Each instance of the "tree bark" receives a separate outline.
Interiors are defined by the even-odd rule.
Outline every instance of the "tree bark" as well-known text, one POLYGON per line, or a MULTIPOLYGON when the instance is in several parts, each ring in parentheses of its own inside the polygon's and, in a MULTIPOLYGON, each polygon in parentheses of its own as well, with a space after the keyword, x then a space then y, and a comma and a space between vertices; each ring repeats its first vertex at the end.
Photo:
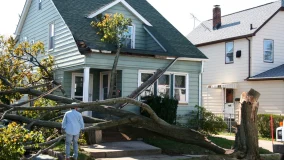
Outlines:
POLYGON ((258 100, 259 96, 260 98, 260 93, 252 89, 247 93, 243 92, 242 97, 243 97, 241 101, 241 115, 240 136, 238 149, 243 152, 243 157, 250 160, 260 160, 259 147, 258 142, 258 138, 257 117, 257 113, 259 105, 258 100))
POLYGON ((118 46, 114 61, 111 73, 110 86, 108 96, 108 98, 112 98, 114 85, 116 82, 114 82, 118 80, 115 80, 115 79, 117 72, 116 68, 117 68, 118 61, 120 53, 121 47, 120 49, 120 44, 118 44, 118 46))

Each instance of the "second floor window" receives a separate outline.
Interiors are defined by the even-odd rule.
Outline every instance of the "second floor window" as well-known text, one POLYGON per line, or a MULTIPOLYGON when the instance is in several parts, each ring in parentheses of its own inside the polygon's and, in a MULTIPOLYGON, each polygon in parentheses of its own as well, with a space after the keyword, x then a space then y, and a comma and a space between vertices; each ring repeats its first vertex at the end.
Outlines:
POLYGON ((264 56, 264 62, 271 62, 269 63, 273 62, 274 57, 273 53, 274 55, 274 45, 273 40, 264 40, 264 53, 263 58, 264 56))
POLYGON ((49 26, 49 48, 47 49, 51 50, 54 49, 54 36, 55 34, 54 23, 51 23, 49 26))
POLYGON ((225 49, 225 62, 226 64, 231 63, 235 62, 234 61, 234 54, 233 56, 234 50, 234 43, 232 42, 226 42, 225 49))
POLYGON ((135 42, 134 37, 135 37, 134 33, 135 35, 134 30, 134 26, 128 26, 128 32, 125 33, 125 39, 123 43, 123 45, 125 48, 129 48, 134 49, 135 47, 135 42))
POLYGON ((42 8, 42 0, 38 0, 38 9, 41 10, 42 8))

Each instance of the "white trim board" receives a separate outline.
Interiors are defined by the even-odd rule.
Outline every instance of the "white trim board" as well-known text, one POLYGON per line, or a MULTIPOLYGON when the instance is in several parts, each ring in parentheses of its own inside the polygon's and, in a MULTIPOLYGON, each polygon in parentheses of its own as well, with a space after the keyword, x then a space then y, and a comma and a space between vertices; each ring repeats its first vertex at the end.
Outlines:
POLYGON ((124 0, 116 0, 114 1, 94 12, 88 15, 87 18, 92 18, 98 15, 112 7, 119 3, 121 3, 138 18, 144 23, 149 26, 153 26, 141 15, 132 7, 124 0))
POLYGON ((21 14, 20 19, 17 26, 16 30, 14 34, 15 34, 17 40, 18 37, 16 36, 19 36, 19 34, 21 31, 27 15, 30 7, 31 5, 32 0, 26 0, 23 10, 21 14))

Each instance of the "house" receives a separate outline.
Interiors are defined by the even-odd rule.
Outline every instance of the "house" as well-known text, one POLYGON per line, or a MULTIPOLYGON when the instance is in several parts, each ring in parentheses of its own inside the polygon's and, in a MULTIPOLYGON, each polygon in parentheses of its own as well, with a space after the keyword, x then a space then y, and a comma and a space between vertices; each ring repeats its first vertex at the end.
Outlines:
MULTIPOLYGON (((131 35, 122 49, 117 68, 118 72, 117 79, 118 93, 123 97, 127 96, 150 77, 159 68, 163 69, 173 63, 160 79, 141 95, 155 94, 172 96, 179 99, 178 115, 184 115, 188 113, 201 101, 200 82, 200 75, 202 71, 202 63, 208 58, 193 45, 180 33, 154 8, 145 0, 86 0, 78 2, 77 0, 27 0, 15 33, 18 41, 26 40, 32 42, 41 41, 45 43, 47 53, 55 57, 56 66, 55 79, 63 84, 68 96, 85 102, 105 99, 109 88, 110 74, 114 59, 116 48, 112 45, 101 42, 96 29, 89 24, 99 15, 121 13, 127 18, 132 18, 132 25, 129 27, 128 34, 131 35), (178 57, 177 61, 172 61, 178 57)), ((139 107, 128 105, 125 109, 139 114, 139 107)))
POLYGON ((213 112, 223 114, 227 117, 236 112, 239 99, 242 92, 248 91, 253 88, 261 93, 259 101, 260 105, 258 113, 277 114, 284 114, 284 48, 284 36, 282 36, 284 32, 284 0, 266 4, 227 15, 221 16, 221 7, 217 4, 213 9, 213 19, 208 20, 203 22, 190 33, 186 37, 203 52, 210 60, 204 64, 204 71, 202 81, 202 105, 213 112))

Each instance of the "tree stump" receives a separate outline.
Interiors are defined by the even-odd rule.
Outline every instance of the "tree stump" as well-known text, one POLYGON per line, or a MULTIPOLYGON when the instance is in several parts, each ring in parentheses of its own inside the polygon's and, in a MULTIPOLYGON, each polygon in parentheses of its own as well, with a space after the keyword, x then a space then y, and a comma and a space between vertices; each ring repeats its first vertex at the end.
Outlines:
POLYGON ((238 129, 236 136, 236 142, 238 145, 236 148, 236 150, 240 151, 241 155, 239 155, 239 158, 245 158, 251 160, 260 160, 258 141, 257 115, 258 107, 259 107, 258 98, 260 97, 260 93, 256 91, 252 88, 248 93, 244 92, 245 93, 242 93, 240 102, 241 104, 241 123, 238 129))

